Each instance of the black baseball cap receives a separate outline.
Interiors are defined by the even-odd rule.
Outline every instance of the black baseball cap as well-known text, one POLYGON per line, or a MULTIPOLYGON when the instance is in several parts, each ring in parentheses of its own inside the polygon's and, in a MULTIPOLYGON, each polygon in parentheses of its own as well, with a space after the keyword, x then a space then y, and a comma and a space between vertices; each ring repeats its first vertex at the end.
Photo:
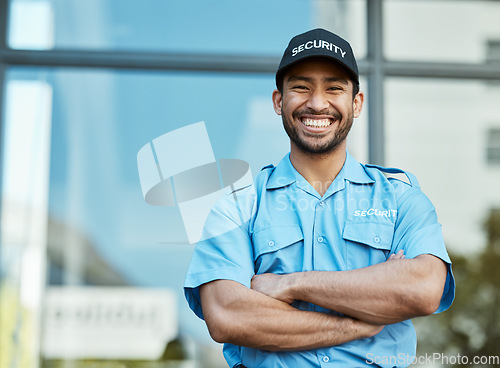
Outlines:
POLYGON ((350 44, 345 40, 339 36, 327 30, 321 28, 317 28, 298 35, 292 38, 285 51, 282 58, 276 74, 276 85, 279 86, 284 75, 285 70, 290 66, 301 60, 312 57, 326 57, 331 59, 346 68, 356 84, 359 84, 359 74, 357 64, 350 44))

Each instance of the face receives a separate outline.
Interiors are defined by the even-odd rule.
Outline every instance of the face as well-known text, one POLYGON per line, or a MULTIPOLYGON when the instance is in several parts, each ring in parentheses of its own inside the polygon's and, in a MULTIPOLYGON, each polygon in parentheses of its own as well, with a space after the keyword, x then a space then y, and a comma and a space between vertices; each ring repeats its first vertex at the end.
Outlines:
POLYGON ((353 84, 347 72, 340 66, 324 58, 311 58, 300 62, 290 67, 283 79, 283 92, 273 91, 273 103, 276 113, 282 116, 284 128, 290 138, 292 152, 300 152, 310 154, 326 154, 341 148, 345 149, 346 139, 354 119, 360 115, 364 98, 361 92, 352 98, 353 84))

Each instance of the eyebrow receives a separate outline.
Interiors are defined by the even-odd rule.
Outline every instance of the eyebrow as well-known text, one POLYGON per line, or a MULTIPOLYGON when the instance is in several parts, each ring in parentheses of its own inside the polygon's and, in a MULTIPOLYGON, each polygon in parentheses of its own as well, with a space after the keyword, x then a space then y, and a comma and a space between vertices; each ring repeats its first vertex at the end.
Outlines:
MULTIPOLYGON (((346 85, 348 85, 348 81, 344 78, 334 77, 324 77, 322 81, 327 83, 336 82, 340 82, 346 85)), ((303 76, 293 76, 289 77, 288 82, 298 81, 311 82, 313 81, 313 79, 309 77, 303 76)))

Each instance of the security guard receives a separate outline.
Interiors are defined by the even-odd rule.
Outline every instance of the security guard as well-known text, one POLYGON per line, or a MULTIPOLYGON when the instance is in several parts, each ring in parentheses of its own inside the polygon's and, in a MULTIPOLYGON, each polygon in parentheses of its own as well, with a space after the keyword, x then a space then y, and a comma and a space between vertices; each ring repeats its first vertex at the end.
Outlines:
POLYGON ((410 318, 444 311, 452 304, 455 287, 450 260, 445 247, 434 207, 421 190, 415 177, 406 171, 359 164, 346 150, 346 138, 354 120, 361 112, 365 95, 359 91, 359 76, 355 58, 348 42, 325 29, 315 29, 293 38, 286 49, 276 75, 277 89, 273 93, 274 110, 282 117, 284 127, 290 139, 291 149, 278 165, 265 167, 256 177, 253 185, 238 189, 218 202, 207 219, 202 240, 197 244, 185 282, 185 295, 190 306, 199 317, 204 319, 214 340, 224 343, 224 355, 230 367, 406 367, 412 363, 416 349, 416 335, 410 318))

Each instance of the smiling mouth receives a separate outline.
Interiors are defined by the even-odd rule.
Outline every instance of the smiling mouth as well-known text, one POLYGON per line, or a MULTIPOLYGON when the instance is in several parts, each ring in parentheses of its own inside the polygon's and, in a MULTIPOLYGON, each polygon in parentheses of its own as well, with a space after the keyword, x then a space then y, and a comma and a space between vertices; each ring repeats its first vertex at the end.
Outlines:
POLYGON ((327 118, 328 119, 317 119, 307 118, 303 118, 302 121, 303 124, 308 127, 319 128, 325 128, 331 125, 332 124, 332 120, 327 118))

